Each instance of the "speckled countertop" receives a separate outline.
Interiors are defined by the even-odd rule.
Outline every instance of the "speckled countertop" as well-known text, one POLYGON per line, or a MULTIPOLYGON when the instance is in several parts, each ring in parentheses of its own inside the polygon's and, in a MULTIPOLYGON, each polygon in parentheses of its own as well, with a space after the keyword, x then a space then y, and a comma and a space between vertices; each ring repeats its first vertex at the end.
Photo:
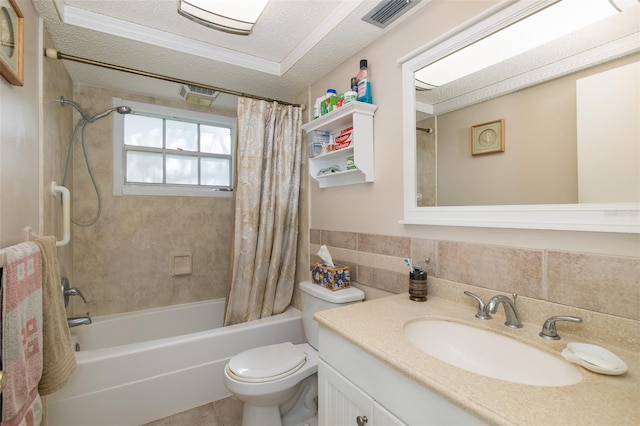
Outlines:
POLYGON ((491 321, 482 321, 474 318, 476 302, 462 294, 464 290, 474 291, 486 301, 492 294, 478 288, 438 281, 430 281, 429 300, 421 303, 410 301, 407 294, 396 295, 317 313, 315 317, 320 324, 425 387, 437 393, 489 424, 552 425, 640 425, 640 322, 520 297, 518 303, 524 328, 513 330, 505 327, 502 306, 491 321), (583 375, 583 380, 576 385, 557 387, 531 386, 502 381, 462 370, 423 353, 405 338, 402 327, 409 321, 425 317, 447 318, 503 334, 525 342, 559 356, 569 342, 598 344, 612 351, 627 364, 628 370, 624 375, 612 376, 597 374, 577 366, 583 375), (538 334, 545 319, 554 315, 576 315, 584 318, 583 324, 558 323, 559 341, 550 341, 540 338, 538 334))

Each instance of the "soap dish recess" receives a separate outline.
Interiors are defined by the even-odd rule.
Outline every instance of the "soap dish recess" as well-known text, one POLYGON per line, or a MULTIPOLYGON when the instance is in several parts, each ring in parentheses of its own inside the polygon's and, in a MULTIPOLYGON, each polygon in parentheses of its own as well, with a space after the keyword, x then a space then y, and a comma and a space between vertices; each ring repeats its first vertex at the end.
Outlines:
POLYGON ((608 350, 600 346, 582 343, 569 343, 562 353, 565 359, 570 362, 575 363, 591 371, 602 374, 611 375, 619 375, 624 374, 627 370, 627 365, 617 356, 608 350))

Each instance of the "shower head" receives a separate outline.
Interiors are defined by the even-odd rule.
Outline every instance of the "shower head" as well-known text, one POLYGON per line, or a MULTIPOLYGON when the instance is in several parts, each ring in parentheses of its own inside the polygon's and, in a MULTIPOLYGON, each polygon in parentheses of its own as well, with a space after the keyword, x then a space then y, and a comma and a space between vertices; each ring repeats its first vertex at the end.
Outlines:
POLYGON ((73 101, 67 100, 62 97, 59 100, 62 105, 68 104, 74 107, 80 114, 85 121, 92 123, 99 119, 109 115, 110 114, 115 111, 120 114, 127 114, 132 112, 131 108, 127 106, 119 106, 110 108, 106 110, 91 117, 79 106, 75 103, 73 101))
POLYGON ((132 111, 130 107, 126 106, 116 106, 118 107, 113 107, 101 113, 97 114, 91 118, 90 122, 92 122, 108 115, 115 111, 116 112, 120 114, 128 114, 132 111))

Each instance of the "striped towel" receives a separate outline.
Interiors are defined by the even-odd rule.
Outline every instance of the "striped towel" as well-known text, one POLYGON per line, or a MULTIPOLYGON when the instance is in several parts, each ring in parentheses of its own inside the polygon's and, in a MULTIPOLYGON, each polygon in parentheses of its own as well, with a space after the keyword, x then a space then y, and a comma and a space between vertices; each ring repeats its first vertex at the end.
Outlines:
POLYGON ((2 394, 2 426, 24 425, 28 426, 40 424, 42 419, 42 403, 37 389, 42 373, 42 262, 40 250, 34 242, 26 242, 5 249, 6 261, 2 276, 2 367, 8 380, 2 394))

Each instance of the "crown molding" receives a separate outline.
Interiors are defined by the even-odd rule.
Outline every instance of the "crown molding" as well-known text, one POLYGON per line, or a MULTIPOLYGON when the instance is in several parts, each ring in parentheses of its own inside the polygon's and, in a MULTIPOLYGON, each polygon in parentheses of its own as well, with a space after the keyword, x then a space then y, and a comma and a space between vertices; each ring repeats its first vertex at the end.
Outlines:
POLYGON ((58 12, 64 23, 116 36, 151 45, 237 66, 277 76, 283 75, 281 63, 267 60, 185 37, 173 34, 88 11, 65 4, 63 10, 58 12))

